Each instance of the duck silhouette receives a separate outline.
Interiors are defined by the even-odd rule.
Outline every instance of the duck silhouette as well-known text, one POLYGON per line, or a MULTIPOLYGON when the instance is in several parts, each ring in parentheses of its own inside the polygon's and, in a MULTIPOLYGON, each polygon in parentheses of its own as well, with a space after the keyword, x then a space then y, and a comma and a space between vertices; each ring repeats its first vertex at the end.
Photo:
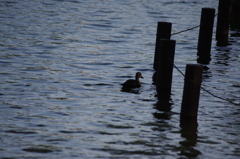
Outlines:
POLYGON ((143 78, 143 77, 140 72, 137 72, 135 78, 136 79, 130 79, 126 81, 126 82, 122 84, 123 88, 137 88, 141 87, 141 81, 140 83, 139 78, 143 78))

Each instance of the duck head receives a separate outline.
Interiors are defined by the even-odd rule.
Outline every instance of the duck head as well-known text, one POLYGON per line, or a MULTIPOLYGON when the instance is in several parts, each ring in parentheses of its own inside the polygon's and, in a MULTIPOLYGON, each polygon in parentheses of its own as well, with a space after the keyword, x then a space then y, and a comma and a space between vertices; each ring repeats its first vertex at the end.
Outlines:
POLYGON ((139 78, 143 78, 143 77, 140 72, 137 72, 135 77, 137 81, 139 78))

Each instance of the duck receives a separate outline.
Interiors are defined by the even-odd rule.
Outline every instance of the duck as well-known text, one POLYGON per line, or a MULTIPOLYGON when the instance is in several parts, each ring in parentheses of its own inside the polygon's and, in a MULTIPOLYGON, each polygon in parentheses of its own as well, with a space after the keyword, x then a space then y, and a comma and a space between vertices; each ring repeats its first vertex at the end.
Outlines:
POLYGON ((137 88, 141 87, 141 81, 140 83, 139 78, 143 78, 142 74, 139 72, 137 72, 135 76, 135 79, 130 79, 126 81, 126 82, 122 84, 124 86, 122 87, 129 88, 137 88))

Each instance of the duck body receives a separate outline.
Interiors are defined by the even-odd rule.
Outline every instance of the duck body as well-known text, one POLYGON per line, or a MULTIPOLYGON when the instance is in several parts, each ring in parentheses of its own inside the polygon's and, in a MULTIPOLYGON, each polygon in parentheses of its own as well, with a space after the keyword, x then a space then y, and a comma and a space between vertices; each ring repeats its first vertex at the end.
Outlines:
POLYGON ((126 82, 122 84, 124 86, 122 87, 129 88, 137 88, 141 87, 141 81, 140 83, 139 78, 143 78, 140 72, 137 72, 135 78, 136 79, 130 79, 126 81, 126 82))

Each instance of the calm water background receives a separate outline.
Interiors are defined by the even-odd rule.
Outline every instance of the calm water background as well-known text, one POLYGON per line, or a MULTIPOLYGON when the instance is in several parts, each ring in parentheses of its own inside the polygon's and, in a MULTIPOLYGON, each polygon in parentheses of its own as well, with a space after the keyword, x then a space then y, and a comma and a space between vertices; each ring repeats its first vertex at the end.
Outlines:
MULTIPOLYGON (((155 87, 152 83, 152 78, 154 71, 152 67, 155 44, 157 21, 173 22, 173 33, 198 25, 200 21, 201 7, 218 8, 217 0, 161 0, 157 1, 143 0, 86 0, 0 0, 0 84, 0 102, 1 106, 0 117, 0 158, 74 158, 170 158, 240 158, 240 107, 219 99, 215 98, 204 92, 201 93, 197 128, 180 126, 179 117, 184 79, 181 74, 175 70, 173 76, 172 103, 167 110, 157 110, 158 102, 156 95, 155 87), (129 78, 133 78, 137 71, 141 71, 145 79, 142 79, 143 85, 140 89, 133 92, 122 92, 120 84, 129 78)), ((225 47, 216 47, 215 33, 213 37, 212 50, 212 60, 208 66, 209 69, 204 71, 203 86, 218 96, 228 99, 236 103, 240 103, 240 46, 239 30, 231 30, 230 40, 232 45, 225 47)), ((196 63, 196 52, 198 33, 198 28, 175 36, 171 38, 177 41, 175 63, 184 73, 186 63, 196 63)))

